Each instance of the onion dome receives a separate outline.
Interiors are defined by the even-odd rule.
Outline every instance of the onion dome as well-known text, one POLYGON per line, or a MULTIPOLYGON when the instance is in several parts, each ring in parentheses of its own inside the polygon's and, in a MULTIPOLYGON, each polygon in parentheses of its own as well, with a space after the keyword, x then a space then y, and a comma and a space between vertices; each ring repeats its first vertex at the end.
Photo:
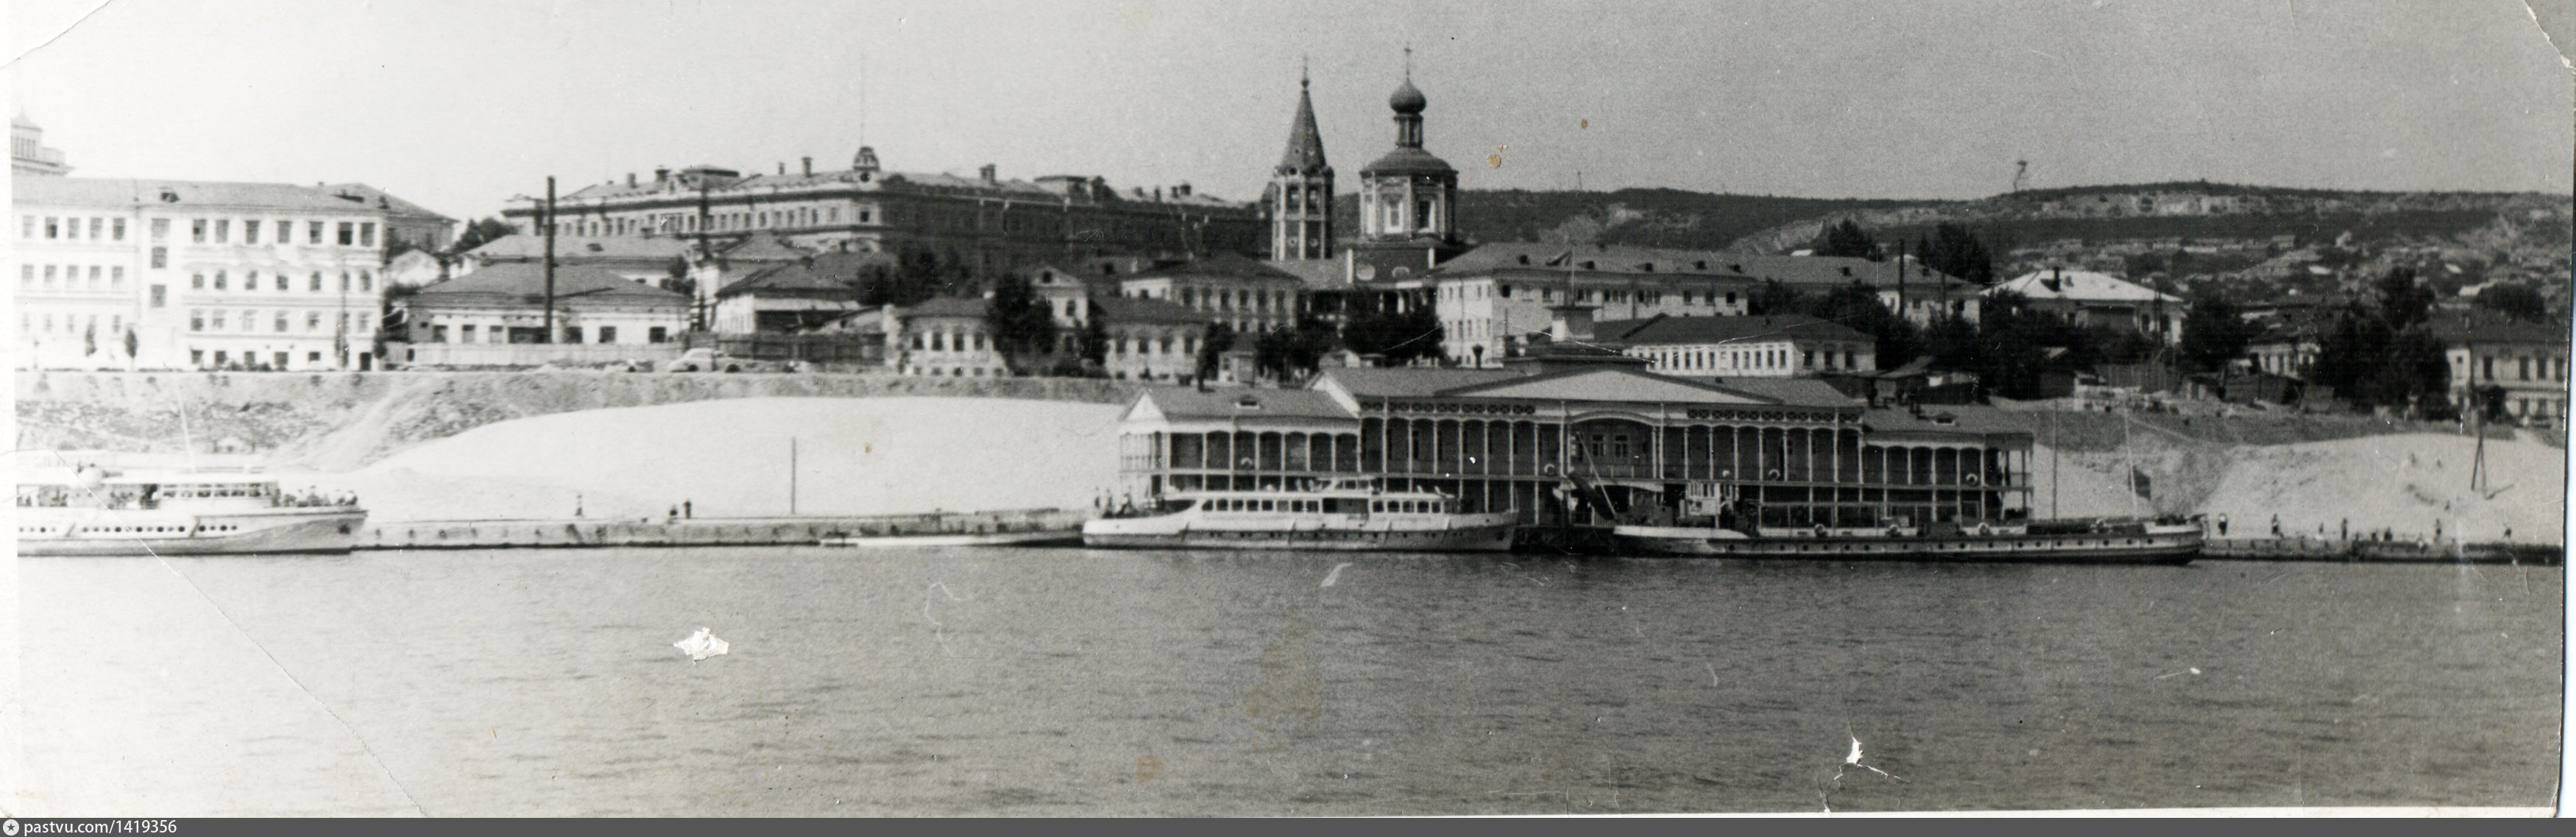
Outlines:
POLYGON ((1409 115, 1419 114, 1427 108, 1427 99, 1407 78, 1394 92, 1389 98, 1389 107, 1397 113, 1409 115))

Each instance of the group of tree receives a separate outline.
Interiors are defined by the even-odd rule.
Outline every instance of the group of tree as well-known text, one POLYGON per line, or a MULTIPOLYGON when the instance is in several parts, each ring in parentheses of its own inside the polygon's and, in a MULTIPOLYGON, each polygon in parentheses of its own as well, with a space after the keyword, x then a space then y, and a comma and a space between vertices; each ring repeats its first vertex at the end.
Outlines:
POLYGON ((2373 283, 2371 297, 2345 305, 2336 315, 2323 336, 2309 379, 2330 388, 2353 405, 2416 409, 2419 415, 2436 416, 2448 413, 2445 393, 2448 371, 2441 344, 2431 333, 2429 321, 2433 293, 2419 283, 2413 269, 2393 269, 2373 283))

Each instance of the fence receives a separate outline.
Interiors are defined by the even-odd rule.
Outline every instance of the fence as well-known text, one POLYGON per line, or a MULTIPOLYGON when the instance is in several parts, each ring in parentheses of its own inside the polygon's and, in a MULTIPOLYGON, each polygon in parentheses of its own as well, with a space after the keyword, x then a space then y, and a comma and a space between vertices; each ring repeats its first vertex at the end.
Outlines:
POLYGON ((677 358, 685 348, 678 343, 637 344, 426 343, 422 344, 398 344, 402 364, 417 366, 485 366, 592 365, 630 361, 660 362, 677 358))
POLYGON ((867 365, 883 365, 886 356, 883 336, 864 334, 720 334, 702 332, 692 332, 683 336, 683 344, 688 348, 709 348, 726 355, 760 360, 867 365))

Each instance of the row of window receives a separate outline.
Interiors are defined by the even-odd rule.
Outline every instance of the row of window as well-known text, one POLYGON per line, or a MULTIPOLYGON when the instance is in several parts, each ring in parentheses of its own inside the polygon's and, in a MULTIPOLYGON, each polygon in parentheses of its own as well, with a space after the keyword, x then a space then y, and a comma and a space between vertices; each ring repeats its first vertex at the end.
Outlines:
MULTIPOLYGON (((543 335, 543 328, 510 328, 499 325, 479 326, 475 324, 462 324, 455 327, 456 343, 487 343, 530 342, 543 335), (511 340, 514 332, 521 340, 511 340)), ((596 326, 588 329, 589 343, 612 344, 617 342, 618 330, 617 326, 596 326)), ((566 325, 559 327, 558 343, 577 344, 585 342, 585 327, 566 325)), ((647 343, 667 343, 671 335, 667 327, 656 326, 647 328, 647 343)), ((450 325, 438 324, 430 326, 430 343, 449 343, 450 325)))
MULTIPOLYGON (((189 313, 189 332, 220 332, 230 330, 245 332, 258 332, 262 313, 257 310, 241 310, 238 320, 231 319, 227 309, 192 309, 189 313), (230 324, 237 321, 240 325, 235 330, 230 324)), ((270 313, 271 333, 286 333, 291 331, 295 318, 293 311, 279 310, 270 313)), ((319 333, 325 320, 322 311, 304 311, 302 319, 304 333, 319 333)), ((348 332, 355 321, 349 311, 338 312, 332 321, 337 332, 348 332)))
MULTIPOLYGON (((239 244, 262 245, 264 232, 268 243, 296 244, 296 219, 213 219, 189 219, 192 243, 233 244, 235 221, 239 220, 239 244)), ((125 241, 127 236, 127 219, 119 217, 74 217, 22 215, 22 239, 125 241)), ((330 221, 303 221, 305 244, 318 245, 334 242, 342 246, 375 247, 378 225, 374 222, 330 221)), ((153 218, 150 227, 152 241, 158 243, 168 239, 171 218, 153 218)))
MULTIPOLYGON (((1649 359, 1656 371, 1726 371, 1736 369, 1785 369, 1791 356, 1789 349, 1725 350, 1705 348, 1670 349, 1643 348, 1631 350, 1633 354, 1649 359)), ((1857 369, 1857 354, 1851 350, 1841 350, 1839 368, 1834 350, 1800 350, 1798 369, 1819 369, 1819 360, 1823 369, 1857 369)))
MULTIPOLYGON (((256 369, 261 368, 283 370, 290 368, 291 352, 281 351, 272 352, 265 360, 257 352, 243 351, 238 359, 241 366, 256 369)), ((235 360, 228 350, 212 350, 212 364, 208 364, 208 350, 191 348, 189 352, 191 365, 198 367, 226 368, 234 366, 235 360)), ((305 359, 308 368, 324 365, 324 356, 322 351, 307 351, 305 359)))
MULTIPOLYGON (((1293 313, 1293 294, 1289 291, 1269 291, 1210 289, 1185 286, 1175 289, 1167 289, 1162 292, 1168 299, 1176 290, 1179 303, 1195 310, 1258 313, 1293 313)), ((1156 298, 1153 289, 1143 289, 1134 294, 1138 298, 1156 298)))
MULTIPOLYGON (((113 337, 123 332, 125 325, 121 314, 109 314, 105 332, 100 331, 100 315, 62 314, 59 321, 59 333, 85 335, 94 338, 102 336, 113 337)), ((47 313, 40 315, 22 312, 20 330, 22 334, 56 334, 58 322, 55 314, 47 313)))
MULTIPOLYGON (((2516 379, 2524 381, 2544 380, 2567 381, 2568 363, 2566 358, 2535 358, 2524 356, 2515 358, 2518 374, 2516 379)), ((2497 380, 2496 364, 2497 356, 2480 357, 2482 378, 2490 381, 2497 380)))
MULTIPOLYGON (((554 226, 557 235, 596 237, 635 235, 643 233, 648 222, 658 234, 698 232, 699 216, 693 213, 670 213, 646 217, 621 217, 557 221, 554 226)), ((777 210, 717 213, 706 216, 709 231, 727 231, 772 228, 794 228, 841 223, 842 211, 838 205, 777 210)), ((857 209, 855 213, 856 223, 871 223, 874 215, 869 209, 857 209)))
MULTIPOLYGON (((342 271, 338 277, 337 290, 344 293, 354 290, 363 293, 371 293, 373 289, 372 270, 360 270, 354 272, 342 271)), ((227 290, 232 289, 229 271, 219 270, 211 274, 197 273, 192 276, 191 289, 227 290)), ((286 272, 272 272, 268 277, 274 290, 281 292, 292 291, 298 283, 286 272)), ((255 270, 244 272, 239 287, 243 291, 263 290, 262 272, 255 270)), ((328 286, 324 271, 313 271, 303 284, 308 292, 325 292, 328 286)))
POLYGON ((21 290, 125 290, 125 268, 121 266, 102 267, 94 265, 86 266, 86 284, 83 283, 84 266, 42 265, 22 264, 21 290))

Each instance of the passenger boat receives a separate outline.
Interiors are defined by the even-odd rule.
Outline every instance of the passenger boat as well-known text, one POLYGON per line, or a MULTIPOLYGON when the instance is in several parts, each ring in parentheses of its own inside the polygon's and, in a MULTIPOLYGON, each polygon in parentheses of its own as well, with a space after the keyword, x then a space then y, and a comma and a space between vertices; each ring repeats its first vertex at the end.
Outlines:
POLYGON ((21 556, 146 556, 348 552, 367 514, 353 499, 284 494, 273 477, 251 472, 137 471, 114 473, 95 463, 75 467, 21 469, 16 495, 16 548, 21 556))
POLYGON ((1633 553, 1705 557, 1812 560, 1888 560, 1976 562, 2187 564, 2201 552, 2204 534, 2198 522, 2183 517, 1988 521, 1967 527, 1952 523, 1860 529, 1813 526, 1803 529, 1772 527, 1725 528, 1712 525, 1618 525, 1611 530, 1621 546, 1633 553))
POLYGON ((1428 491, 1383 491, 1373 478, 1337 477, 1296 481, 1283 490, 1204 490, 1171 492, 1151 507, 1087 521, 1081 533, 1084 545, 1096 547, 1305 550, 1328 551, 1497 552, 1510 550, 1517 516, 1513 512, 1461 513, 1454 498, 1428 491))

